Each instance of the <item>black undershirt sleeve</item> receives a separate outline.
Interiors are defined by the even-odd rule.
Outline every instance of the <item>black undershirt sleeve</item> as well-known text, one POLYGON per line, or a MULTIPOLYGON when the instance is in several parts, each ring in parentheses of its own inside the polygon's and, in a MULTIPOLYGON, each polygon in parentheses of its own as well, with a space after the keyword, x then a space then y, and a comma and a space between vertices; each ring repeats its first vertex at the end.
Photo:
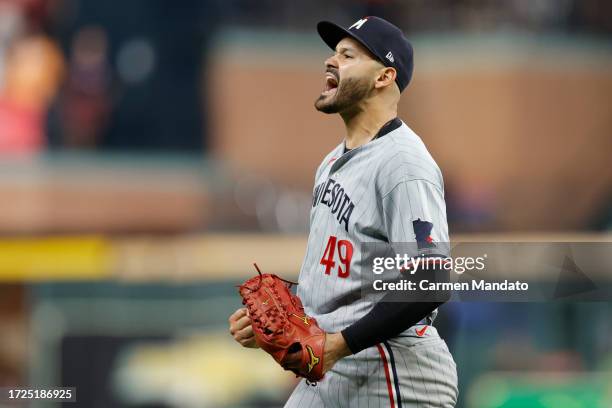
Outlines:
MULTIPOLYGON (((341 332, 349 348, 353 354, 396 336, 425 318, 434 310, 450 298, 450 291, 416 291, 409 294, 394 292, 388 292, 372 309, 368 314, 341 332)), ((448 281, 449 275, 448 271, 440 267, 435 270, 419 271, 413 275, 408 276, 410 280, 417 282, 425 276, 430 281, 448 281)), ((407 277, 402 274, 402 278, 407 277)))
POLYGON ((368 314, 341 332, 349 348, 353 354, 379 343, 396 336, 402 332, 420 321, 443 303, 441 302, 401 302, 403 303, 379 301, 368 314))

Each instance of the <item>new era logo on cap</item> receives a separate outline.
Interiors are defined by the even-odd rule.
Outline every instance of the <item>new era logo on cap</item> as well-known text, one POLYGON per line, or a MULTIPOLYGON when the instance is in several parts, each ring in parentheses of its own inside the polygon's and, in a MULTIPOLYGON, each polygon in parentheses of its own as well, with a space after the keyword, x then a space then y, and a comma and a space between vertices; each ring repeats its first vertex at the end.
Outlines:
POLYGON ((393 63, 394 62, 394 58, 392 53, 390 50, 386 55, 386 57, 389 61, 393 63))

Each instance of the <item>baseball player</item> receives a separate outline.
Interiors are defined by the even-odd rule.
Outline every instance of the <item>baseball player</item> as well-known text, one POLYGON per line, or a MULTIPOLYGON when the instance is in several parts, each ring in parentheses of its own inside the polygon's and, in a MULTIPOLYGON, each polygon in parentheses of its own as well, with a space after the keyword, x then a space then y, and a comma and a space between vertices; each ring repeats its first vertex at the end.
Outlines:
MULTIPOLYGON (((395 243, 413 243, 416 249, 412 256, 448 257, 448 246, 436 244, 449 242, 445 208, 443 179, 439 169, 420 138, 396 116, 401 93, 410 81, 413 69, 413 49, 400 29, 379 17, 364 17, 346 29, 330 22, 320 22, 316 27, 323 40, 335 53, 325 61, 325 81, 323 90, 315 102, 315 109, 328 114, 339 113, 347 128, 344 140, 325 157, 316 172, 307 249, 300 273, 297 292, 308 315, 313 316, 326 334, 323 363, 324 378, 315 385, 305 380, 300 381, 284 407, 454 407, 458 398, 456 366, 446 344, 431 325, 443 300, 437 298, 386 302, 384 296, 362 296, 364 277, 372 275, 371 252, 367 243, 376 243, 394 248, 395 243)), ((230 331, 236 340, 245 347, 257 347, 246 309, 239 309, 230 318, 230 331)))

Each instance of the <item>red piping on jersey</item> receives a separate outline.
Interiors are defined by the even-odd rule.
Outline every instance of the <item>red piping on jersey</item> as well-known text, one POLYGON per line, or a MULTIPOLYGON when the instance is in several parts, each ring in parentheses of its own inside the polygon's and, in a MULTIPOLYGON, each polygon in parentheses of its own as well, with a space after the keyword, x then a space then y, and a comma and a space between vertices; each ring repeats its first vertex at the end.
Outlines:
POLYGON ((386 379, 387 385, 390 401, 390 406, 391 408, 395 408, 395 404, 393 394, 392 387, 388 365, 386 357, 382 348, 379 343, 376 346, 380 354, 382 359, 385 372, 386 379))

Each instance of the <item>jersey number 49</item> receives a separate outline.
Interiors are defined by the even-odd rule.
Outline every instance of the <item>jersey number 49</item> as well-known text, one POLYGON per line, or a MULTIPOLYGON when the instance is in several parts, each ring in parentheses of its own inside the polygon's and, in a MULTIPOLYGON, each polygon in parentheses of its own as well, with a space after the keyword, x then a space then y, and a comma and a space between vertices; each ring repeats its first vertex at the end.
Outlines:
POLYGON ((339 262, 337 270, 338 277, 343 278, 349 277, 350 273, 350 265, 353 254, 353 246, 351 242, 347 240, 338 240, 336 236, 330 236, 328 240, 324 254, 320 261, 321 265, 325 266, 325 274, 329 276, 336 265, 335 258, 336 250, 338 254, 339 262))

